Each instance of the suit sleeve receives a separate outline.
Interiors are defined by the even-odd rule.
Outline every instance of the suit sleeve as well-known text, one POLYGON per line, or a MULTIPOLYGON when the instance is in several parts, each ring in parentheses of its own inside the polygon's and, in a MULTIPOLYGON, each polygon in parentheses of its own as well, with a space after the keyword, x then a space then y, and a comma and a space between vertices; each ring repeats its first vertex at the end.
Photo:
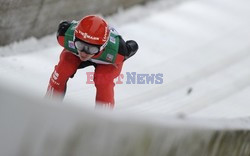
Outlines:
POLYGON ((120 36, 119 51, 118 53, 123 56, 124 56, 124 61, 129 58, 133 56, 137 51, 139 48, 138 43, 137 45, 136 41, 132 40, 129 40, 125 42, 123 38, 121 37, 120 36))
POLYGON ((71 24, 71 22, 67 21, 61 21, 58 27, 57 34, 57 40, 59 44, 63 47, 64 47, 64 42, 65 32, 67 31, 71 24))

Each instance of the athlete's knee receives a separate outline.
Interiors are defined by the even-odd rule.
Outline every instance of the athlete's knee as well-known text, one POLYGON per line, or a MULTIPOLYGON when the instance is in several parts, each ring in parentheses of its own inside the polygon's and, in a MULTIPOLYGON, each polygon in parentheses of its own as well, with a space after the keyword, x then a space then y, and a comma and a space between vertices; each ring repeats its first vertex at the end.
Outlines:
POLYGON ((63 75, 67 77, 70 77, 75 74, 75 73, 78 68, 78 67, 80 64, 79 58, 73 54, 69 53, 70 52, 65 52, 63 51, 60 56, 60 60, 56 68, 56 70, 59 75, 63 75))
POLYGON ((100 74, 95 73, 94 76, 94 80, 95 86, 109 86, 113 87, 114 85, 114 79, 111 74, 104 74, 98 73, 100 74))

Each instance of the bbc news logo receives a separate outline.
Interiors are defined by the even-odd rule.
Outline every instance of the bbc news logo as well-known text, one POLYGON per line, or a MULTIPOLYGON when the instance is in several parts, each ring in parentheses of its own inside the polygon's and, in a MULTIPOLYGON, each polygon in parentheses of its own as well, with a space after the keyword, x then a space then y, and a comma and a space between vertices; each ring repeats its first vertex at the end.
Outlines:
MULTIPOLYGON (((126 72, 126 74, 120 74, 114 81, 115 84, 150 84, 163 84, 163 73, 152 74, 148 74, 144 73, 145 74, 141 74, 134 72, 126 72)), ((103 78, 103 81, 103 82, 94 82, 94 72, 86 72, 87 77, 87 81, 86 84, 103 83, 105 83, 105 77, 109 78, 109 74, 102 75, 98 75, 103 78)), ((101 81, 102 81, 102 80, 98 80, 101 81)))

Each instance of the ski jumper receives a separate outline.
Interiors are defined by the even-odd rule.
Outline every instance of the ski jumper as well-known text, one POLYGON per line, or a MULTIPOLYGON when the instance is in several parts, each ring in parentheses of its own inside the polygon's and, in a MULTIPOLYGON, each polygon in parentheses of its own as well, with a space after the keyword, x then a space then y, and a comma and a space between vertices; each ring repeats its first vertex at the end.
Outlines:
POLYGON ((50 79, 47 91, 47 96, 58 96, 64 97, 66 90, 67 82, 71 76, 71 79, 78 69, 86 67, 92 64, 95 68, 94 75, 94 81, 96 89, 96 104, 105 106, 110 107, 114 107, 115 100, 114 99, 114 79, 120 75, 122 69, 123 63, 128 55, 128 48, 125 42, 119 34, 112 28, 110 28, 110 36, 106 46, 102 51, 93 56, 90 60, 86 61, 81 61, 78 55, 78 52, 74 44, 74 30, 77 24, 78 23, 73 21, 64 33, 57 34, 57 38, 60 45, 64 47, 60 55, 59 62, 55 67, 50 79))

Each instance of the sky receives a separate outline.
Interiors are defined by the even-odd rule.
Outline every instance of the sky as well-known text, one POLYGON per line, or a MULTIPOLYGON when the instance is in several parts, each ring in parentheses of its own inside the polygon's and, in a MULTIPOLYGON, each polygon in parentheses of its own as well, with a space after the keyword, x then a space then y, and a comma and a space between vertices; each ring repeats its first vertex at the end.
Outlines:
MULTIPOLYGON (((140 114, 150 113, 165 116, 173 116, 180 115, 207 118, 241 118, 248 117, 250 113, 250 35, 250 12, 249 8, 250 2, 246 0, 203 0, 187 1, 175 6, 169 7, 167 1, 159 0, 160 1, 151 2, 143 6, 135 6, 127 10, 120 10, 118 13, 108 17, 105 17, 110 25, 115 27, 125 40, 133 39, 137 41, 139 45, 139 51, 131 58, 126 61, 122 71, 123 79, 121 79, 120 84, 116 84, 115 93, 116 105, 114 111, 128 111, 140 114), (135 80, 130 76, 134 74, 135 80)), ((45 94, 50 76, 54 68, 58 61, 60 53, 62 49, 56 40, 55 33, 40 39, 32 38, 19 42, 14 43, 0 48, 0 79, 3 86, 14 89, 17 92, 25 92, 43 98, 45 94)), ((67 91, 64 101, 74 105, 90 108, 94 108, 95 102, 95 88, 93 84, 87 84, 87 73, 95 71, 93 67, 89 67, 78 71, 73 79, 69 79, 67 91)))

